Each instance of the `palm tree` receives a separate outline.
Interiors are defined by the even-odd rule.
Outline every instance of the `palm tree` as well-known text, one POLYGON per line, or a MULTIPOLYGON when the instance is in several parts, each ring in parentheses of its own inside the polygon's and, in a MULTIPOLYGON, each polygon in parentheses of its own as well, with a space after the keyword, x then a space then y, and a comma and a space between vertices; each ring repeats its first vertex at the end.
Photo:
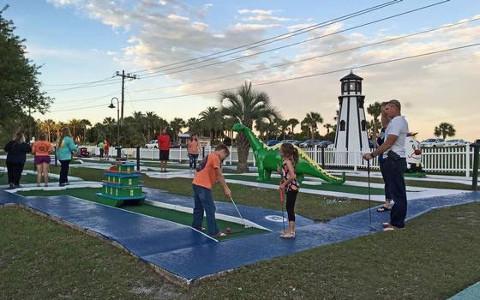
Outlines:
MULTIPOLYGON (((252 88, 251 83, 244 82, 246 83, 234 92, 225 91, 220 93, 220 102, 222 106, 221 110, 224 116, 228 116, 238 120, 245 126, 252 129, 254 121, 266 118, 277 117, 278 113, 270 105, 270 100, 267 94, 263 92, 255 92, 252 88)), ((248 141, 243 133, 238 133, 237 138, 238 160, 237 171, 244 172, 248 170, 247 160, 249 151, 249 143, 248 141)))
POLYGON ((47 141, 52 141, 52 133, 55 131, 56 127, 56 123, 52 119, 48 119, 41 122, 40 121, 40 126, 41 130, 45 132, 47 136, 47 141))
POLYGON ((370 122, 371 131, 371 135, 373 140, 376 140, 376 138, 382 125, 379 119, 379 117, 381 114, 381 104, 378 102, 373 102, 375 103, 371 104, 367 107, 367 111, 373 118, 372 122, 370 122))
POLYGON ((292 118, 291 117, 288 121, 290 127, 291 125, 291 132, 294 133, 294 128, 300 123, 298 119, 292 118))
POLYGON ((202 130, 202 123, 200 119, 193 117, 191 118, 189 118, 186 123, 186 128, 187 126, 190 133, 191 134, 200 134, 202 130))
POLYGON ((434 135, 438 137, 441 136, 444 140, 447 136, 452 137, 455 135, 456 131, 453 125, 449 123, 443 122, 434 128, 434 135))
POLYGON ((268 126, 270 125, 270 121, 266 122, 264 119, 260 119, 255 121, 255 128, 259 133, 260 138, 265 139, 267 131, 268 131, 268 126))
POLYGON ((323 119, 319 113, 312 112, 308 113, 307 113, 306 117, 302 120, 301 125, 304 126, 308 127, 311 134, 311 138, 314 139, 316 131, 317 131, 318 127, 318 123, 323 123, 323 119))
POLYGON ((83 135, 83 141, 84 143, 86 139, 87 129, 88 126, 92 126, 91 122, 87 119, 81 119, 80 121, 80 125, 83 135))
POLYGON ((146 112, 145 116, 145 120, 147 132, 147 141, 149 141, 152 137, 156 127, 160 120, 159 116, 153 112, 146 112))
POLYGON ((325 127, 327 131, 327 136, 330 132, 330 129, 333 129, 333 125, 328 123, 327 123, 323 125, 324 129, 325 127))
POLYGON ((184 120, 180 118, 175 118, 170 122, 170 126, 173 132, 174 136, 174 141, 177 141, 178 135, 181 131, 182 128, 186 127, 186 124, 184 120))
POLYGON ((213 143, 216 135, 216 132, 223 129, 223 124, 222 126, 223 118, 221 112, 219 111, 217 107, 207 107, 207 109, 203 111, 199 114, 201 122, 202 122, 203 128, 209 132, 210 140, 211 138, 211 143, 213 143))
POLYGON ((281 134, 283 137, 282 139, 285 139, 285 133, 290 125, 288 120, 276 119, 275 122, 277 126, 280 130, 281 134))
POLYGON ((69 121, 68 126, 71 130, 72 136, 76 142, 78 139, 77 134, 77 130, 80 129, 81 129, 82 125, 79 119, 73 119, 69 121))

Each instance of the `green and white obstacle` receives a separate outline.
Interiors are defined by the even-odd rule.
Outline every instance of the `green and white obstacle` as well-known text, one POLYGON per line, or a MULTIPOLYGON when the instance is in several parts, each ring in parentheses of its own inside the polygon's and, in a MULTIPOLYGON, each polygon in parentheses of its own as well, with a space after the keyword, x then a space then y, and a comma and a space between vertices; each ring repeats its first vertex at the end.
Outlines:
POLYGON ((126 205, 142 205, 145 199, 145 194, 142 190, 142 186, 140 180, 140 173, 135 171, 135 163, 129 162, 119 162, 110 167, 104 174, 104 179, 102 183, 102 191, 96 194, 109 204, 119 207, 126 205))

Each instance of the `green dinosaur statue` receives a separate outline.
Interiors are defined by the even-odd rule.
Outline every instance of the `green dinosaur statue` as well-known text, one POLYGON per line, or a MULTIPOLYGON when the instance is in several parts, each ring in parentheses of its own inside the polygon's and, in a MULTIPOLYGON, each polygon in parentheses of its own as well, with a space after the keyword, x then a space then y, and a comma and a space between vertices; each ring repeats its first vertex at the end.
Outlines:
MULTIPOLYGON (((281 166, 282 162, 279 150, 280 144, 270 147, 264 144, 261 140, 257 138, 249 128, 240 123, 233 124, 232 131, 241 132, 245 135, 251 146, 254 154, 258 171, 258 175, 257 180, 264 181, 271 178, 271 173, 276 171, 281 166)), ((301 149, 294 145, 294 147, 298 150, 299 156, 299 160, 295 167, 298 181, 302 181, 305 175, 317 177, 329 183, 338 184, 343 184, 345 181, 345 174, 340 178, 329 174, 315 162, 301 149)))

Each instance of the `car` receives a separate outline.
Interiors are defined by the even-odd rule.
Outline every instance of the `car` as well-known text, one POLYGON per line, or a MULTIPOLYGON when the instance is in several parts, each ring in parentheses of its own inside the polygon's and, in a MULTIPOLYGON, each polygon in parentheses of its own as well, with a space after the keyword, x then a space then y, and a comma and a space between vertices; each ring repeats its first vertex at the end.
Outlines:
POLYGON ((333 142, 328 140, 323 140, 315 144, 319 147, 326 148, 330 145, 334 143, 333 142))
POLYGON ((444 139, 438 138, 430 138, 432 139, 428 139, 421 142, 421 147, 440 147, 444 146, 444 139))
POLYGON ((150 149, 157 149, 158 147, 158 141, 154 139, 155 140, 151 140, 149 143, 145 144, 145 148, 150 149))
POLYGON ((304 142, 300 143, 300 147, 306 148, 307 147, 313 147, 318 143, 322 141, 314 139, 313 139, 310 139, 306 140, 304 142))
POLYGON ((288 143, 292 144, 296 146, 298 146, 301 142, 297 140, 283 140, 279 142, 282 143, 288 143))
POLYGON ((267 146, 273 146, 279 143, 281 141, 275 140, 268 140, 266 143, 267 146))
POLYGON ((470 144, 470 143, 462 139, 451 139, 453 140, 448 140, 443 144, 446 146, 464 146, 470 144))

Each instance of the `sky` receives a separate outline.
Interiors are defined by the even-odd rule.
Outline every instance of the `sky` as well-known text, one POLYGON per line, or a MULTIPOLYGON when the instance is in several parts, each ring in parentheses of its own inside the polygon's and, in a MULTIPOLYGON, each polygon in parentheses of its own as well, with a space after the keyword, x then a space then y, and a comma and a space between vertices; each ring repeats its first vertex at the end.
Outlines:
POLYGON ((28 57, 41 68, 42 90, 55 99, 49 112, 36 118, 66 121, 75 118, 100 122, 106 117, 116 118, 116 110, 108 108, 112 97, 121 98, 121 80, 114 72, 123 71, 137 75, 138 79, 125 81, 125 116, 137 111, 152 111, 165 119, 196 117, 209 106, 220 106, 219 91, 240 86, 246 81, 251 82, 257 91, 267 93, 282 117, 302 120, 308 112, 319 112, 326 123, 334 123, 340 89, 339 79, 351 71, 364 78, 363 91, 366 106, 376 101, 399 99, 402 103, 402 113, 408 119, 411 131, 419 132, 420 139, 432 137, 434 127, 441 122, 451 122, 457 130, 456 138, 471 140, 479 138, 480 105, 477 86, 480 74, 480 42, 480 0, 403 0, 380 9, 347 19, 340 17, 390 1, 304 0, 207 1, 157 0, 0 0, 0 8, 10 4, 4 15, 15 22, 17 34, 24 39, 28 57), (377 65, 375 63, 455 48, 465 48, 377 65), (286 35, 316 24, 323 24, 315 29, 296 35, 286 35), (385 41, 430 29, 437 30, 391 41, 385 41), (271 39, 269 44, 254 43, 283 34, 284 39, 271 39), (199 63, 198 58, 210 54, 207 61, 199 63), (437 5, 412 12, 408 11, 433 4, 437 5), (245 45, 251 46, 235 51, 225 51, 245 45), (286 79, 306 76, 300 79, 281 81, 286 79))

